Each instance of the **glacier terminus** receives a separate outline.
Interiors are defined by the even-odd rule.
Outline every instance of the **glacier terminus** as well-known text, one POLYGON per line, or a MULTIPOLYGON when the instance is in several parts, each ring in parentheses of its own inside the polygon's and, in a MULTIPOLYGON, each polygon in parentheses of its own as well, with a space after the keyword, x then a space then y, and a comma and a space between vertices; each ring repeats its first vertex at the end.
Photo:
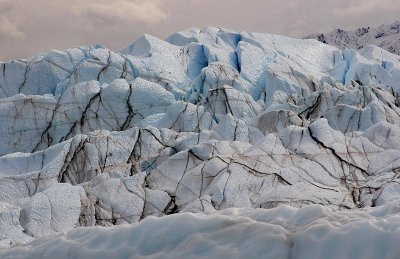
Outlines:
POLYGON ((240 257, 261 258, 395 258, 400 255, 400 71, 400 56, 373 45, 366 45, 359 49, 339 48, 311 39, 294 39, 273 34, 237 32, 215 27, 193 28, 173 34, 164 40, 145 34, 121 51, 113 51, 98 45, 40 54, 28 60, 0 62, 0 258, 97 258, 106 256, 114 258, 240 257))

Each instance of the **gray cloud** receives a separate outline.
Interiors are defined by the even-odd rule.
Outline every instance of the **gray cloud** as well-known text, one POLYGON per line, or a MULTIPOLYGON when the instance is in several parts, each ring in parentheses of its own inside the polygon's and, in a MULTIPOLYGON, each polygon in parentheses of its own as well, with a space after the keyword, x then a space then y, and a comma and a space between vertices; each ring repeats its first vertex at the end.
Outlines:
POLYGON ((23 39, 25 36, 25 34, 19 30, 16 23, 14 23, 11 21, 6 17, 0 17, 0 38, 7 39, 23 39))
POLYGON ((203 27, 207 25, 225 27, 230 29, 274 33, 297 37, 316 32, 329 31, 336 28, 353 29, 363 26, 377 26, 384 23, 390 23, 400 19, 400 2, 396 0, 333 0, 329 1, 313 0, 217 0, 117 0, 113 1, 103 0, 49 0, 33 1, 11 0, 0 0, 0 60, 26 58, 38 53, 56 49, 72 48, 76 46, 100 43, 112 49, 120 49, 142 34, 147 33, 163 38, 172 33, 190 27, 203 27))
POLYGON ((14 7, 16 3, 15 1, 9 0, 0 0, 0 39, 6 40, 13 39, 20 39, 24 38, 25 34, 18 29, 18 26, 16 22, 11 21, 9 17, 7 17, 7 15, 14 7))
POLYGON ((12 0, 0 0, 0 13, 1 15, 8 12, 15 6, 16 2, 12 0))
POLYGON ((81 3, 72 9, 75 14, 93 21, 96 24, 106 25, 124 22, 135 22, 155 25, 167 18, 166 13, 162 10, 158 1, 143 1, 139 2, 126 0, 110 1, 87 0, 85 3, 81 3))

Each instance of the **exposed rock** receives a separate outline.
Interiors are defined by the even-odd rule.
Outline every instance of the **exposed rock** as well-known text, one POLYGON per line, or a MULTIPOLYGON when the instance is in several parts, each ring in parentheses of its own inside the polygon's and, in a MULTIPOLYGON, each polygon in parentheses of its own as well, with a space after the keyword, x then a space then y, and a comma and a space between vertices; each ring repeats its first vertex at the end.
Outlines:
POLYGON ((400 22, 397 21, 392 24, 382 25, 376 28, 366 27, 360 28, 354 31, 346 31, 339 29, 333 31, 328 33, 318 33, 307 36, 306 38, 316 39, 321 42, 332 45, 336 46, 341 49, 348 48, 357 49, 361 49, 369 45, 375 45, 392 53, 399 55, 400 53, 400 22))

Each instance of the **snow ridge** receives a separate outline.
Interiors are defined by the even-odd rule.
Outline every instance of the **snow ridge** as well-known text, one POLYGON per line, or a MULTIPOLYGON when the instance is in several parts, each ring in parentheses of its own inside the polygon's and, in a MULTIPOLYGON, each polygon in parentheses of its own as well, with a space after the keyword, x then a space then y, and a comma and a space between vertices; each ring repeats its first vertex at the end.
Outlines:
POLYGON ((312 34, 306 37, 306 39, 316 39, 320 41, 337 47, 341 49, 348 48, 356 49, 360 49, 368 45, 375 45, 388 51, 395 54, 400 55, 400 22, 397 21, 393 23, 388 25, 382 25, 376 28, 367 27, 363 27, 358 29, 354 31, 346 31, 341 29, 337 29, 331 32, 327 33, 318 33, 312 34))

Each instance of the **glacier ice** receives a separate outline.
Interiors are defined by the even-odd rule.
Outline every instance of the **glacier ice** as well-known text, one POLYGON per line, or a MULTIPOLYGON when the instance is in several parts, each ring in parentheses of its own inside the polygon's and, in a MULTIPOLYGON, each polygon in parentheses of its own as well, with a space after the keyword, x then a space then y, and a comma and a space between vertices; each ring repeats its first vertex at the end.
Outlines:
POLYGON ((160 218, 148 217, 138 223, 107 228, 78 228, 66 233, 54 234, 32 242, 30 246, 14 248, 0 252, 1 258, 102 258, 106 257, 119 258, 224 258, 333 258, 393 258, 400 253, 398 242, 400 236, 399 227, 399 202, 385 208, 376 208, 366 211, 339 211, 333 212, 320 205, 311 205, 298 209, 284 205, 270 210, 233 208, 217 212, 202 214, 181 213, 160 218))
MULTIPOLYGON (((97 256, 91 249, 120 245, 122 252, 148 256, 169 251, 168 257, 183 256, 182 249, 205 256, 227 253, 237 256, 246 251, 256 256, 271 250, 271 258, 285 258, 294 253, 309 258, 317 258, 332 253, 328 243, 345 247, 350 239, 359 248, 363 242, 390 250, 380 254, 382 258, 400 254, 394 243, 383 244, 380 238, 387 232, 395 239, 400 233, 397 227, 398 201, 400 194, 399 168, 400 110, 400 57, 371 45, 358 50, 341 50, 314 40, 299 40, 271 34, 236 32, 213 27, 200 30, 195 28, 173 34, 164 41, 147 34, 117 53, 100 46, 83 47, 41 54, 31 59, 0 63, 0 215, 0 246, 4 248, 15 247, 0 253, 3 258, 12 257, 13 253, 34 254, 40 257, 55 256, 56 251, 48 248, 56 246, 59 252, 75 256, 97 256), (242 244, 233 235, 243 230, 256 234, 242 244), (162 245, 142 243, 157 236, 162 245), (248 249, 227 251, 227 243, 248 249), (218 243, 214 250, 206 250, 211 241, 218 243), (198 235, 191 241, 182 239, 183 235, 198 235), (355 237, 341 241, 351 230, 355 237), (202 246, 194 247, 195 240, 203 240, 202 246), (86 251, 75 246, 85 242, 86 251), (304 250, 311 246, 318 246, 319 250, 304 250), (184 225, 179 233, 176 221, 184 225), (126 240, 139 243, 125 246, 126 240), (277 246, 264 247, 269 242, 277 246), (369 230, 373 237, 365 237, 369 230)), ((337 257, 351 257, 355 252, 346 247, 337 257)))

